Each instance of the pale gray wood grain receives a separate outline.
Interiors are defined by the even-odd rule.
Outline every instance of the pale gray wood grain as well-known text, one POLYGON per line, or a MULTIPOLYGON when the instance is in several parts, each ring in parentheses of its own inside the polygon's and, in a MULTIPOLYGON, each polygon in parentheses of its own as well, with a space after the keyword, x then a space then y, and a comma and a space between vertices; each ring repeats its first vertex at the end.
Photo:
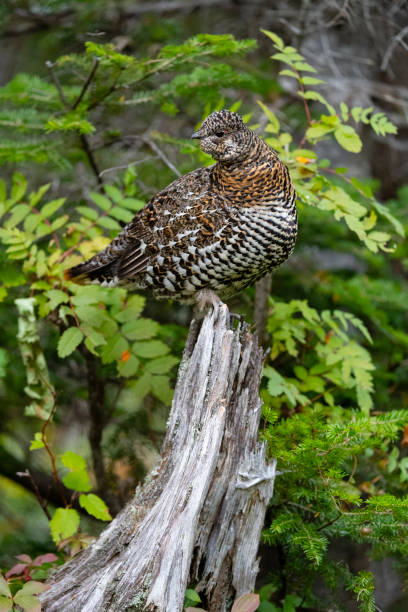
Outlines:
POLYGON ((91 546, 59 571, 51 580, 51 589, 41 597, 44 610, 52 612, 122 612, 126 610, 156 610, 160 612, 181 612, 186 587, 193 584, 205 596, 210 612, 227 612, 236 596, 253 590, 258 569, 257 551, 267 505, 272 495, 275 475, 275 462, 265 463, 265 447, 257 440, 261 406, 258 393, 263 357, 256 340, 244 323, 232 324, 227 307, 221 303, 214 306, 200 324, 193 319, 180 368, 160 463, 130 502, 91 546))

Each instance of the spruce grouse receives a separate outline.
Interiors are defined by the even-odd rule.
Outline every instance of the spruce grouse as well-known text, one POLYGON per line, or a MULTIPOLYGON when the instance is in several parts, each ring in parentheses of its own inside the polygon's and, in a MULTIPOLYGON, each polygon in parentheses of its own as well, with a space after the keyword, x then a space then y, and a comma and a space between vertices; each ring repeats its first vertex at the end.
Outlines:
POLYGON ((272 149, 248 127, 236 113, 226 110, 212 112, 192 138, 200 139, 201 149, 217 161, 212 167, 199 168, 177 179, 149 201, 146 205, 105 249, 87 261, 66 271, 65 278, 80 282, 96 282, 108 286, 121 286, 131 289, 151 288, 156 298, 172 298, 185 303, 193 303, 201 289, 212 290, 224 299, 250 285, 285 261, 293 251, 297 232, 297 218, 294 188, 287 168, 272 149))

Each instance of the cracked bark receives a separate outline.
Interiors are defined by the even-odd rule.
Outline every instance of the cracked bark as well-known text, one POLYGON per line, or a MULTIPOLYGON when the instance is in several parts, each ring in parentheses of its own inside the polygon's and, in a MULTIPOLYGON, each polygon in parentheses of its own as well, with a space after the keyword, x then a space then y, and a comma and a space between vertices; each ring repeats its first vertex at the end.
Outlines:
POLYGON ((142 487, 137 488, 134 498, 91 546, 58 571, 50 580, 51 589, 40 597, 45 611, 86 612, 111 612, 136 611, 181 612, 186 586, 193 585, 201 593, 203 604, 211 612, 227 612, 236 596, 253 591, 258 568, 257 551, 267 505, 272 495, 275 475, 275 462, 265 463, 265 446, 257 441, 261 406, 258 393, 263 357, 262 351, 245 323, 232 324, 227 307, 222 303, 210 311, 202 322, 192 321, 179 373, 160 462, 142 487))

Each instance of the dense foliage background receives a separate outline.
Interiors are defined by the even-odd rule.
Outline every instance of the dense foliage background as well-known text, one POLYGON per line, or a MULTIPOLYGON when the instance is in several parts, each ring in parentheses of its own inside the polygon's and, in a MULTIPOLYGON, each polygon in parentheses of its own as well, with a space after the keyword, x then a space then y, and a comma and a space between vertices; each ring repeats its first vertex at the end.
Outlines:
MULTIPOLYGON (((274 275, 267 311, 267 358, 263 388, 264 416, 262 433, 280 469, 262 540, 261 610, 405 610, 408 602, 402 591, 407 571, 408 497, 407 331, 406 322, 407 247, 404 241, 408 200, 406 141, 407 87, 405 34, 408 14, 401 2, 235 2, 141 2, 9 0, 0 7, 3 31, 0 100, 0 159, 3 179, 0 183, 0 318, 2 329, 0 356, 1 423, 0 428, 0 564, 8 580, 0 583, 0 610, 15 604, 30 610, 49 568, 73 555, 117 513, 158 458, 177 368, 191 315, 189 308, 118 290, 76 286, 63 280, 63 270, 102 248, 152 195, 179 175, 211 161, 188 137, 203 117, 218 107, 237 109, 289 166, 298 194, 300 233, 294 257, 274 275)), ((231 300, 230 307, 253 321, 254 303, 261 298, 251 289, 231 300)))

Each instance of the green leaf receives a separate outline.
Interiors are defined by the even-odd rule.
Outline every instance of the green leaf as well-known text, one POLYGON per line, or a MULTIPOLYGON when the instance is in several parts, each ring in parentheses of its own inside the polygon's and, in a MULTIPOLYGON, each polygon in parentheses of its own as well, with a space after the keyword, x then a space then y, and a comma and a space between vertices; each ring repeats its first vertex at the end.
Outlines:
POLYGON ((41 612, 41 604, 40 600, 36 597, 32 595, 27 595, 21 594, 21 591, 18 591, 14 598, 14 602, 20 606, 26 612, 41 612))
POLYGON ((122 330, 123 335, 124 335, 131 340, 148 339, 156 335, 160 326, 157 322, 150 319, 139 319, 134 321, 135 320, 128 321, 123 325, 122 330))
POLYGON ((335 130, 334 135, 339 144, 346 150, 355 153, 359 153, 362 148, 362 142, 359 136, 351 126, 345 125, 341 125, 335 130))
POLYGON ((104 217, 99 217, 97 221, 97 224, 106 229, 111 230, 120 230, 121 228, 120 224, 109 216, 102 216, 104 217))
POLYGON ((64 203, 65 202, 65 198, 60 198, 51 201, 45 204, 41 209, 41 215, 43 218, 47 218, 52 216, 64 203))
POLYGON ((261 28, 261 32, 271 39, 276 47, 281 50, 285 47, 283 40, 276 34, 267 30, 261 28))
POLYGON ((122 323, 128 321, 132 321, 138 318, 143 310, 145 305, 145 297, 137 295, 132 295, 127 301, 125 308, 114 315, 116 320, 122 323))
POLYGON ((78 470, 79 471, 86 470, 86 462, 84 458, 80 455, 72 451, 67 451, 61 456, 61 460, 64 466, 74 471, 78 470))
POLYGON ((101 352, 102 363, 110 363, 120 358, 124 351, 128 350, 128 343, 120 334, 116 334, 108 339, 106 344, 102 347, 101 352))
POLYGON ((138 211, 142 209, 145 205, 145 202, 141 200, 133 198, 123 198, 121 201, 121 206, 128 208, 133 211, 138 211))
POLYGON ((201 602, 201 599, 199 595, 195 590, 191 589, 186 589, 185 593, 184 606, 195 606, 196 604, 201 602))
POLYGON ((269 120, 269 126, 267 126, 271 129, 267 130, 272 133, 278 133, 280 129, 280 125, 278 120, 273 112, 264 104, 260 101, 258 100, 257 102, 262 109, 264 113, 265 113, 269 120))
POLYGON ((163 375, 157 375, 153 377, 152 386, 151 390, 152 394, 165 404, 170 406, 173 396, 173 391, 170 386, 168 377, 163 375))
POLYGON ((311 90, 305 92, 299 91, 298 90, 298 94, 303 98, 309 100, 317 101, 324 105, 328 110, 331 116, 335 116, 336 112, 333 106, 329 104, 325 98, 318 92, 311 90))
POLYGON ((131 384, 130 388, 137 399, 143 399, 150 391, 152 387, 153 381, 153 376, 149 372, 145 372, 135 383, 131 384))
POLYGON ((130 355, 129 360, 124 361, 120 358, 117 364, 117 369, 120 376, 126 377, 130 377, 135 375, 139 367, 140 362, 134 355, 130 355))
POLYGON ((405 230, 403 226, 397 218, 393 216, 386 206, 374 200, 372 203, 376 211, 390 222, 393 226, 395 230, 400 236, 405 237, 405 230))
POLYGON ((129 211, 123 208, 118 207, 115 207, 110 211, 110 215, 116 219, 125 223, 129 223, 133 219, 134 215, 129 211))
POLYGON ((169 372, 179 361, 177 357, 170 355, 168 355, 163 357, 159 357, 150 361, 146 365, 146 370, 153 374, 165 374, 169 372))
POLYGON ((79 492, 87 492, 92 489, 92 484, 90 480, 89 474, 84 470, 77 471, 73 471, 69 473, 62 478, 64 484, 67 488, 72 489, 79 492))
POLYGON ((300 79, 299 74, 289 69, 284 69, 279 71, 279 75, 286 76, 287 76, 297 79, 295 80, 299 80, 300 79))
POLYGON ((169 347, 160 340, 150 340, 152 341, 140 342, 136 342, 133 346, 133 350, 136 355, 145 358, 152 358, 161 356, 166 355, 169 351, 169 347))
POLYGON ((325 136, 333 131, 332 127, 321 124, 316 124, 308 128, 306 132, 306 136, 308 140, 313 140, 324 137, 325 136))
POLYGON ((68 296, 64 291, 56 289, 52 289, 52 290, 47 291, 45 295, 49 298, 50 302, 50 309, 53 310, 57 307, 62 303, 64 303, 68 302, 68 296))
POLYGON ((76 209, 80 214, 91 221, 95 221, 98 217, 98 213, 93 209, 87 206, 77 206, 76 209))
POLYGON ((64 332, 60 338, 58 344, 58 354, 60 358, 66 357, 72 353, 77 347, 81 342, 83 338, 83 332, 79 328, 75 327, 71 327, 64 331, 64 332))
POLYGON ((113 520, 109 512, 109 509, 101 498, 94 494, 86 494, 88 495, 81 494, 79 497, 79 502, 82 507, 91 515, 100 520, 107 521, 113 520))
POLYGON ((313 77, 307 76, 303 76, 302 78, 301 76, 300 82, 305 85, 315 85, 320 84, 325 82, 326 81, 313 77))
POLYGON ((33 435, 35 435, 35 439, 31 441, 30 445, 29 450, 34 450, 44 448, 44 444, 42 440, 42 434, 41 432, 37 432, 33 435))
POLYGON ((11 596, 11 594, 9 586, 7 582, 1 573, 0 574, 0 595, 3 595, 7 597, 11 596))
POLYGON ((18 591, 18 595, 35 595, 44 592, 50 588, 49 586, 41 582, 36 581, 32 580, 25 583, 22 588, 18 591))
POLYGON ((70 537, 75 534, 79 526, 80 520, 78 512, 76 510, 69 508, 57 508, 50 522, 50 527, 53 540, 57 544, 63 539, 70 537))
POLYGON ((6 597, 2 595, 0 595, 0 612, 10 612, 12 609, 12 603, 11 598, 6 597))
POLYGON ((98 206, 104 211, 108 211, 112 206, 112 202, 105 196, 96 192, 90 192, 90 197, 94 202, 98 206))

